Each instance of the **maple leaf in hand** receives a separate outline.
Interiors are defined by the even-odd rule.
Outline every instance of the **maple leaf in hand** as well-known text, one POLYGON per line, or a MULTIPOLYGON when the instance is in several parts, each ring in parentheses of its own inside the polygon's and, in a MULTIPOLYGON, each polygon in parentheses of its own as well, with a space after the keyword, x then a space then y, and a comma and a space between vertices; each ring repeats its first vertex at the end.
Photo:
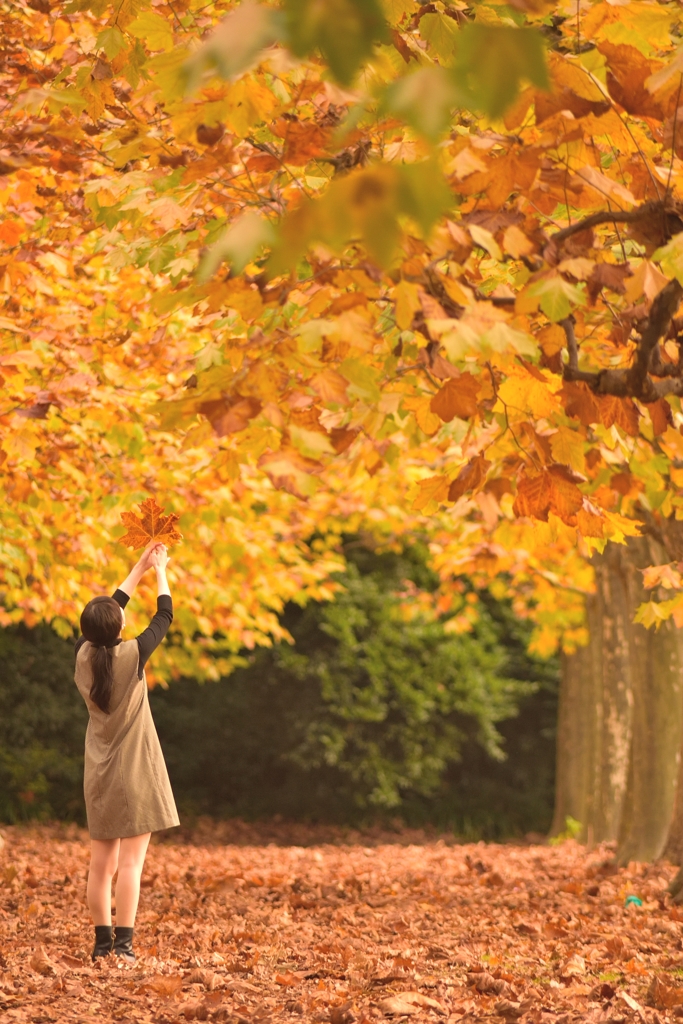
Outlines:
POLYGON ((122 544, 133 549, 144 547, 152 540, 169 545, 182 539, 182 535, 175 527, 180 515, 173 513, 164 516, 164 509, 158 504, 154 498, 148 498, 139 505, 141 516, 137 516, 131 512, 125 512, 121 513, 122 522, 128 527, 127 533, 119 540, 122 544))

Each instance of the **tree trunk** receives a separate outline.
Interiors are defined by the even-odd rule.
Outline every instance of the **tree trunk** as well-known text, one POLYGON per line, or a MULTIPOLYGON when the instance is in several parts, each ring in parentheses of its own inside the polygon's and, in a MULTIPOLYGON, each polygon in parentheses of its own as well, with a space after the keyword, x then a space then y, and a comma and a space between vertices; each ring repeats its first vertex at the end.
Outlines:
MULTIPOLYGON (((603 555, 595 555, 596 593, 587 603, 589 646, 564 659, 558 725, 557 789, 553 833, 562 832, 568 814, 582 823, 582 838, 591 845, 605 840, 619 840, 619 861, 654 859, 662 854, 670 831, 678 780, 683 719, 683 633, 669 620, 656 633, 632 622, 639 604, 648 598, 642 584, 642 568, 671 560, 662 544, 649 537, 631 538, 626 545, 608 544, 603 555)), ((679 796, 680 809, 668 848, 677 842, 683 860, 683 788, 679 796)))
POLYGON ((592 783, 591 816, 587 823, 587 831, 594 843, 618 839, 627 786, 633 709, 630 638, 634 611, 629 597, 628 551, 623 545, 609 544, 602 555, 595 557, 597 613, 589 628, 597 634, 595 642, 590 644, 591 651, 600 648, 600 658, 594 656, 593 669, 597 676, 595 713, 597 724, 592 783))
POLYGON ((635 625, 633 630, 634 702, 631 753, 632 789, 628 803, 628 827, 623 829, 620 839, 619 858, 621 862, 653 860, 662 855, 673 821, 673 812, 679 771, 683 702, 683 648, 680 632, 670 619, 657 632, 635 625))
MULTIPOLYGON (((600 657, 599 644, 594 643, 599 635, 594 629, 590 634, 589 645, 578 649, 574 655, 562 655, 562 673, 559 699, 557 735, 555 809, 551 834, 558 835, 566 829, 569 817, 582 824, 581 840, 590 841, 586 828, 592 816, 593 772, 596 759, 594 749, 598 724, 596 713, 597 704, 595 690, 597 675, 593 667, 600 657)), ((597 598, 592 596, 587 599, 587 617, 590 622, 597 612, 597 598)))

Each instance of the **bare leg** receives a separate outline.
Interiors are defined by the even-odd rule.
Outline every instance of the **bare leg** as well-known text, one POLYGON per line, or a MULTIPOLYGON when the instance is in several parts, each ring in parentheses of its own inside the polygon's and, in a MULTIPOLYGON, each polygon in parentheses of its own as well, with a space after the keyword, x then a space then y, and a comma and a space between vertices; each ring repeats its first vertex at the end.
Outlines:
POLYGON ((120 839, 111 840, 91 840, 91 860, 87 885, 87 897, 89 909, 95 925, 111 926, 111 887, 112 879, 117 869, 120 839))
POLYGON ((151 833, 121 839, 118 861, 118 875, 116 887, 116 912, 117 926, 128 928, 134 927, 140 892, 140 880, 151 833))

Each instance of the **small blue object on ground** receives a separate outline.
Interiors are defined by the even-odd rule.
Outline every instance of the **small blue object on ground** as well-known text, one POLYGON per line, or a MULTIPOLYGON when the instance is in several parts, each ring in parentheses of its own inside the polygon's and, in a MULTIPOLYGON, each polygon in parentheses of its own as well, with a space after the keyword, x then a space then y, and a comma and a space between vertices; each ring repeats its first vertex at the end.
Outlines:
POLYGON ((624 905, 626 907, 633 905, 639 907, 643 906, 643 901, 635 895, 631 894, 626 897, 624 905))

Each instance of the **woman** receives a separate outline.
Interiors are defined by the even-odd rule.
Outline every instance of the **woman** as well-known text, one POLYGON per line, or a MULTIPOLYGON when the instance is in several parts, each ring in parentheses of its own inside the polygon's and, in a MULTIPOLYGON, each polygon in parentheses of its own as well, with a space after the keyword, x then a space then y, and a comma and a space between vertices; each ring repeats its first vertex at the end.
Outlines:
POLYGON ((144 667, 149 657, 163 639, 173 618, 173 608, 166 575, 168 556, 164 545, 151 542, 124 582, 111 597, 96 597, 85 606, 80 621, 82 635, 76 643, 76 684, 87 705, 90 717, 86 735, 84 789, 88 823, 92 844, 87 890, 88 905, 95 925, 94 960, 113 951, 130 963, 135 962, 132 941, 140 888, 140 878, 151 833, 180 824, 164 760, 150 710, 144 667), (146 629, 135 639, 123 641, 120 634, 125 625, 124 608, 142 576, 152 566, 157 573, 157 612, 146 629), (115 935, 111 923, 111 882, 117 870, 115 935))

